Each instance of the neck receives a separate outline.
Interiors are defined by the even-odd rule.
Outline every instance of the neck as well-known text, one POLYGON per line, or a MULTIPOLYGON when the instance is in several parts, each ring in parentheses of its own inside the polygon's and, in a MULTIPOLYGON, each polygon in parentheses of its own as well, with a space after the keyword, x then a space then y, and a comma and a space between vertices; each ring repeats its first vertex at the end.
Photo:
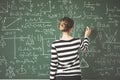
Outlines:
POLYGON ((65 40, 69 40, 73 38, 74 37, 72 37, 70 32, 62 32, 62 38, 60 39, 65 40))

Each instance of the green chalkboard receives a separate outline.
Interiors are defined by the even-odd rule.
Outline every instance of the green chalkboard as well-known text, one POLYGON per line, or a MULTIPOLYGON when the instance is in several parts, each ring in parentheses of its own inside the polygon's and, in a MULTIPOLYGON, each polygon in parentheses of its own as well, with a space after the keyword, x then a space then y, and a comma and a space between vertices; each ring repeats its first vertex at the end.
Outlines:
POLYGON ((83 80, 120 80, 120 1, 118 0, 0 0, 0 79, 49 79, 50 54, 51 44, 55 39, 59 39, 60 35, 60 31, 58 29, 58 23, 59 19, 65 16, 67 16, 74 19, 75 25, 74 24, 75 27, 72 35, 75 37, 79 37, 83 39, 86 26, 90 26, 93 29, 91 34, 90 39, 89 49, 87 53, 84 53, 80 52, 80 57, 82 72, 82 76, 83 80))

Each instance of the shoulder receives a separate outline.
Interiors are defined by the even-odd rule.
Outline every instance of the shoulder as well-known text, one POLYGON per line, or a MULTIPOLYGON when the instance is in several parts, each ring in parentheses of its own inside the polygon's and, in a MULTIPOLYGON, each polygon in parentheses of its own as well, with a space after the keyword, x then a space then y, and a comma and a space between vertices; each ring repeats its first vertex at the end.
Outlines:
POLYGON ((55 40, 51 43, 54 44, 60 42, 60 40, 55 40))
POLYGON ((53 46, 56 46, 54 45, 61 42, 58 38, 56 41, 55 39, 52 43, 53 46))
POLYGON ((80 40, 80 38, 74 38, 74 40, 80 40))
POLYGON ((81 38, 74 38, 74 40, 79 41, 81 42, 81 38))

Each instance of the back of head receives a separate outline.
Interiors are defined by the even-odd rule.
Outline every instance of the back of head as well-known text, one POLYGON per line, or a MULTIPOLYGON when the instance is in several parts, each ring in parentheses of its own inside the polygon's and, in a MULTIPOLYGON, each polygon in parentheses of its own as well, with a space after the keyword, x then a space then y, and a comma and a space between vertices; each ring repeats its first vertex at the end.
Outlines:
MULTIPOLYGON (((66 32, 67 32, 72 28, 74 27, 74 22, 71 18, 67 17, 64 17, 60 19, 60 24, 63 23, 64 27, 61 31, 66 32)), ((59 26, 60 28, 60 25, 59 26)))

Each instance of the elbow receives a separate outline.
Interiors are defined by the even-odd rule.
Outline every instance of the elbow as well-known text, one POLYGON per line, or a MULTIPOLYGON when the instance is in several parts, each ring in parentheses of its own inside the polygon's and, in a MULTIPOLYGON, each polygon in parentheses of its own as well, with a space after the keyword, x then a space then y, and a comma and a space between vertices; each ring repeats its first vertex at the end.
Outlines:
POLYGON ((86 53, 88 50, 88 46, 85 46, 81 49, 83 50, 81 51, 86 53))

